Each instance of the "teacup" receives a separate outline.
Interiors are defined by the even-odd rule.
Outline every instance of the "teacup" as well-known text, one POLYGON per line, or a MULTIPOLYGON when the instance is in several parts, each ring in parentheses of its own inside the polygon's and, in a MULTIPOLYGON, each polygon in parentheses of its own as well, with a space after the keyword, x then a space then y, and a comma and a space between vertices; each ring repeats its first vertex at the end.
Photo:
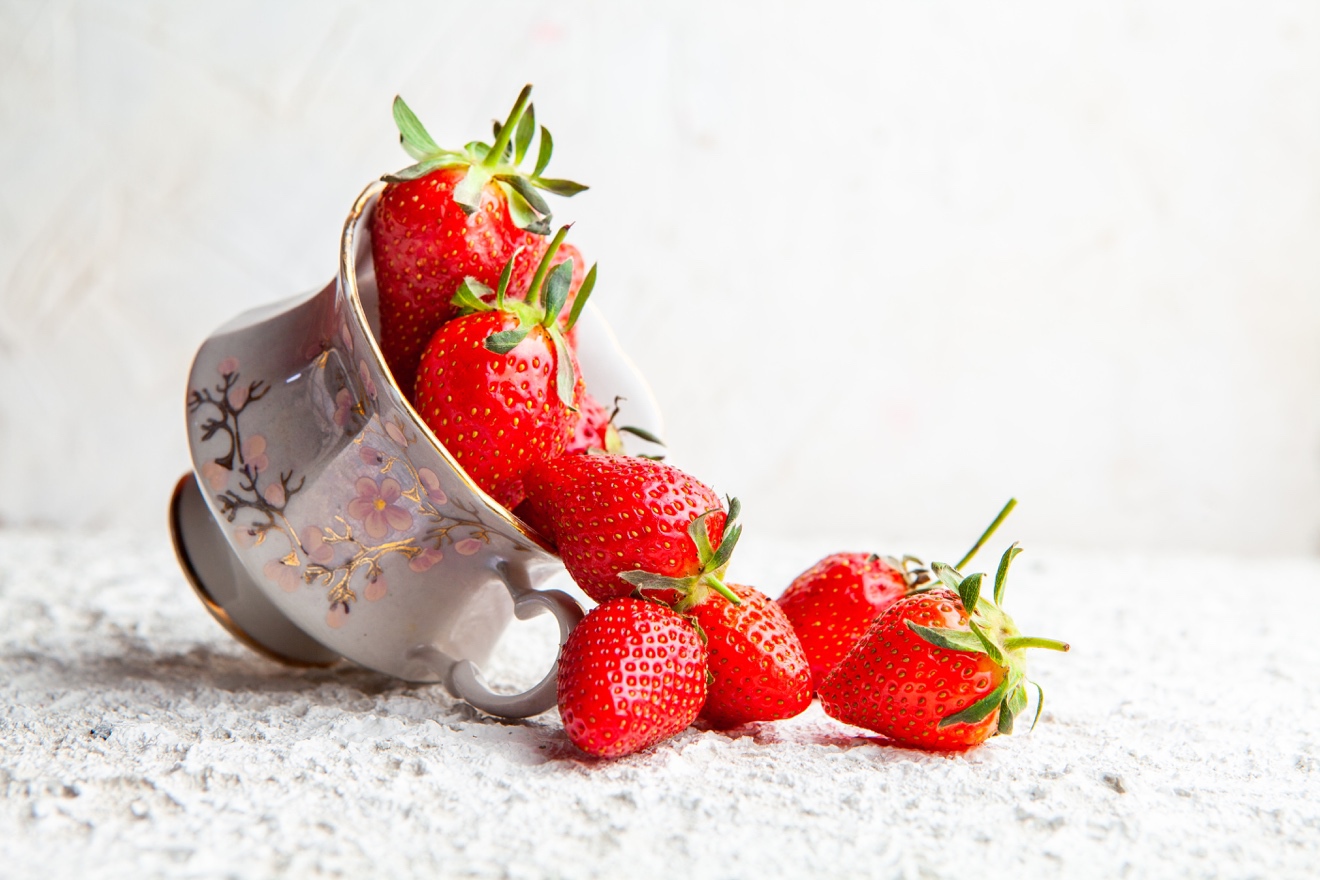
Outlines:
MULTIPOLYGON (((206 607, 221 624, 245 644, 283 663, 326 666, 342 658, 408 681, 444 683, 454 695, 491 714, 520 718, 554 706, 556 668, 525 693, 495 693, 478 674, 513 617, 526 618, 548 610, 558 620, 561 645, 584 612, 569 594, 538 588, 564 571, 557 557, 535 532, 485 494, 442 446, 401 393, 381 355, 368 221, 383 184, 377 183, 359 195, 343 227, 338 279, 315 293, 247 312, 215 331, 202 345, 191 368, 187 407, 188 435, 194 470, 180 480, 171 503, 171 528, 181 565, 206 607)), ((578 356, 587 385, 603 403, 621 397, 625 423, 659 432, 660 414, 648 387, 590 303, 578 323, 578 356)))

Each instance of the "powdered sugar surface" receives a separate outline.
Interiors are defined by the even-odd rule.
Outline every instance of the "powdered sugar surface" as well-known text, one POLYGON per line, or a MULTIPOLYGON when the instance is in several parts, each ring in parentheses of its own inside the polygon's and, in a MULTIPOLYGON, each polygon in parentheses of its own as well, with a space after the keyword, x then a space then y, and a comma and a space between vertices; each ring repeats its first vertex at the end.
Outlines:
MULTIPOLYGON (((646 753, 610 763, 586 759, 565 740, 554 712, 519 724, 485 718, 434 687, 415 687, 346 665, 332 670, 289 670, 248 652, 211 622, 184 582, 163 538, 0 530, 0 859, 13 875, 319 876, 413 874, 490 877, 999 876, 1313 876, 1320 860, 1320 641, 1308 636, 1308 600, 1320 593, 1320 561, 1106 558, 1030 552, 1016 563, 1007 604, 1024 630, 1073 642, 1067 657, 1038 652, 1032 672, 1048 693, 1044 717, 1034 733, 993 740, 964 756, 935 755, 897 748, 812 710, 792 721, 751 726, 729 734, 691 730, 646 753)), ((757 545, 749 534, 733 574, 774 594, 830 547, 807 544, 757 545)), ((516 623, 489 675, 513 686, 534 682, 553 650, 553 623, 516 623)))

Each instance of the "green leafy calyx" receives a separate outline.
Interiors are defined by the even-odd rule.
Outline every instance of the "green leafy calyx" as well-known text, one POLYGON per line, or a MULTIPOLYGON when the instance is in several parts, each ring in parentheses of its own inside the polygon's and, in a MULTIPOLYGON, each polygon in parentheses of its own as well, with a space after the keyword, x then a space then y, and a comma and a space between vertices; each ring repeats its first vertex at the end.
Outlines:
POLYGON ((689 523, 688 533, 697 550, 700 569, 696 574, 679 579, 644 571, 628 571, 620 573, 619 577, 631 584, 640 592, 674 590, 683 596, 675 606, 677 612, 684 613, 705 601, 713 590, 735 605, 741 605, 741 600, 722 580, 742 531, 742 524, 737 522, 741 507, 738 498, 727 498, 728 508, 722 538, 718 547, 712 547, 707 532, 707 519, 718 512, 718 508, 703 512, 689 523))
POLYGON ((512 315, 518 320, 515 327, 493 333, 483 342, 486 349, 497 354, 507 354, 518 346, 536 328, 540 326, 549 337, 555 352, 557 394, 567 408, 576 411, 575 393, 577 377, 564 333, 569 330, 594 287, 596 267, 592 267, 578 292, 568 320, 562 327, 558 319, 570 293, 573 265, 570 259, 551 269, 551 265, 570 227, 565 224, 557 233, 551 242, 522 298, 509 299, 508 290, 517 253, 505 264, 495 292, 473 277, 466 277, 451 301, 464 315, 498 310, 512 315))
POLYGON ((553 140, 548 129, 540 126, 540 141, 534 170, 529 174, 519 168, 529 152, 537 130, 534 107, 530 102, 531 84, 523 88, 513 108, 503 123, 495 122, 493 143, 474 141, 465 145, 462 150, 450 150, 440 147, 400 96, 394 98, 393 113, 403 149, 415 160, 414 164, 384 177, 386 181, 395 182, 417 179, 443 167, 466 166, 467 172, 455 188, 453 198, 467 214, 479 209, 483 189, 492 182, 505 197, 513 221, 518 228, 542 235, 550 234, 552 211, 540 191, 568 197, 585 190, 586 186, 571 181, 543 176, 553 150, 553 140))

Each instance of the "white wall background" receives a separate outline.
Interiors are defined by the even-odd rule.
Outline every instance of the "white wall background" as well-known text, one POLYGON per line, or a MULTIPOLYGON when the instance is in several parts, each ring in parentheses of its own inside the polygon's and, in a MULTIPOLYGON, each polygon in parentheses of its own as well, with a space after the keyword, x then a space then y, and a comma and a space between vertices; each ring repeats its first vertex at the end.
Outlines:
POLYGON ((556 134, 555 172, 594 187, 558 210, 602 273, 597 300, 655 387, 684 467, 745 501, 749 526, 761 535, 832 534, 885 551, 931 536, 962 546, 1010 493, 1024 500, 1011 536, 1059 544, 1255 553, 1314 552, 1320 545, 1320 5, 1308 2, 852 3, 372 3, 0 2, 0 521, 161 526, 168 489, 184 469, 183 386, 191 354, 208 331, 240 310, 323 283, 333 271, 340 218, 365 183, 406 163, 388 116, 391 97, 401 91, 444 144, 484 135, 524 82, 535 82, 538 115, 556 134))

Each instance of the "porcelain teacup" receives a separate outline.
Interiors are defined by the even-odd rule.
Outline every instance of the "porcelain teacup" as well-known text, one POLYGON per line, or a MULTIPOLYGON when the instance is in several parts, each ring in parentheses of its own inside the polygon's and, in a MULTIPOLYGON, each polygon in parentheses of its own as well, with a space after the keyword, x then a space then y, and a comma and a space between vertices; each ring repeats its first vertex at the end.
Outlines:
MULTIPOLYGON (((410 681, 443 683, 457 696, 491 714, 518 718, 551 708, 555 701, 555 668, 529 690, 518 694, 496 693, 478 675, 511 620, 549 611, 559 622, 561 645, 583 613, 577 602, 563 591, 538 589, 564 569, 540 536, 483 492, 437 440, 400 391, 381 355, 368 221, 383 184, 373 184, 358 197, 343 227, 338 277, 320 291, 245 313, 215 331, 202 345, 190 368, 186 423, 194 470, 180 480, 171 503, 171 528, 181 565, 209 612, 238 639, 266 655, 290 664, 325 665, 344 659, 410 681)), ((590 304, 578 325, 578 355, 587 384, 600 400, 623 398, 627 423, 659 431, 659 413, 649 389, 590 304)))

